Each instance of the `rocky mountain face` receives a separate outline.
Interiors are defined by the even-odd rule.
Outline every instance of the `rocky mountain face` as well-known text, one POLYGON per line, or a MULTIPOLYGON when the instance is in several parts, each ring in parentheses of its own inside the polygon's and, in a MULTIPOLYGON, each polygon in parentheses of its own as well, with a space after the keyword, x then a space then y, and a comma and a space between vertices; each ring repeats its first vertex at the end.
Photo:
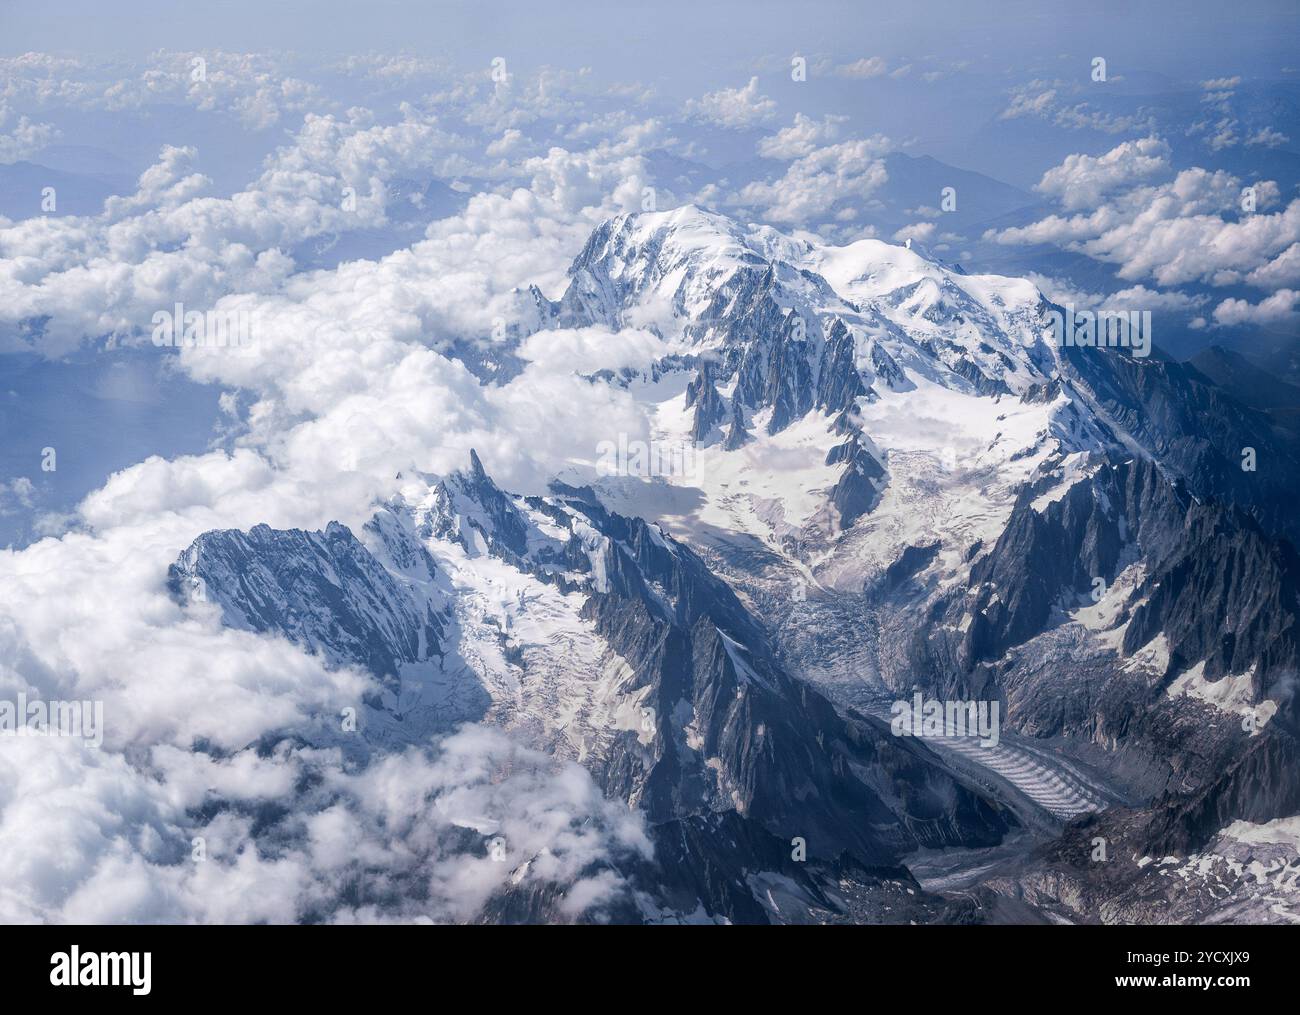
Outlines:
MULTIPOLYGON (((282 635, 338 664, 367 670, 386 691, 368 700, 375 737, 410 743, 468 717, 499 725, 557 757, 582 763, 607 794, 644 814, 655 855, 619 868, 638 889, 604 917, 621 920, 835 921, 1164 918, 1227 911, 1291 913, 1286 879, 1264 892, 1237 878, 1231 903, 1206 891, 1175 905, 1182 869, 1230 871, 1257 844, 1282 865, 1300 803, 1296 760, 1299 573, 1293 510, 1300 468, 1291 436, 1195 368, 1119 348, 1060 347, 1043 329, 1052 306, 1029 281, 968 274, 916 251, 869 240, 832 248, 690 208, 614 218, 593 231, 558 299, 523 290, 511 340, 561 327, 649 328, 673 350, 647 371, 573 371, 594 384, 615 384, 644 409, 655 439, 692 446, 700 466, 684 476, 606 476, 579 463, 557 477, 546 496, 516 496, 499 487, 477 456, 450 476, 414 476, 357 536, 335 522, 320 532, 213 532, 200 537, 172 568, 176 595, 201 587, 231 626, 282 635), (999 706, 1000 744, 895 735, 889 706, 914 695, 999 706), (928 876, 935 850, 971 851, 971 875, 928 876)), ((537 920, 563 918, 563 887, 521 884, 494 899, 486 919, 537 920)), ((509 342, 480 377, 508 379, 509 342)))
POLYGON ((1297 663, 1297 557, 1289 542, 1268 536, 1250 516, 1233 506, 1195 500, 1180 481, 1170 481, 1153 460, 1107 463, 1072 458, 1023 489, 1001 537, 971 568, 967 596, 957 603, 950 619, 963 630, 956 661, 966 668, 1002 657, 1008 648, 1023 643, 1049 626, 1053 611, 1098 600, 1126 568, 1139 566, 1143 572, 1118 608, 1126 622, 1120 649, 1129 656, 1163 636, 1168 658, 1165 675, 1171 677, 1201 662, 1209 679, 1256 669, 1260 683, 1294 670, 1297 663))
POLYGON ((937 674, 953 694, 972 687, 1004 699, 1016 730, 1088 746, 1090 757, 1143 806, 1099 818, 1091 826, 1103 838, 1120 839, 1135 856, 1185 855, 1208 845, 1235 820, 1266 824, 1300 811, 1300 782, 1290 774, 1297 747, 1296 674, 1300 562, 1289 542, 1270 536, 1241 508, 1193 499, 1181 482, 1169 480, 1153 460, 1070 464, 1024 490, 1001 537, 971 568, 969 582, 947 600, 943 620, 913 642, 915 666, 937 674))
POLYGON ((402 664, 418 662, 441 655, 446 617, 445 604, 437 589, 437 568, 427 550, 406 531, 389 511, 375 515, 365 533, 390 562, 391 570, 345 526, 332 522, 324 531, 275 530, 261 524, 246 532, 234 530, 211 531, 200 536, 169 569, 169 582, 176 595, 217 603, 227 624, 247 631, 278 633, 337 664, 354 662, 382 679, 394 676, 402 664))
MULTIPOLYGON (((750 889, 735 890, 752 871, 784 876, 793 846, 806 851, 810 867, 792 867, 811 901, 834 863, 912 881, 897 861, 915 848, 998 841, 1015 819, 935 764, 926 751, 892 737, 880 722, 843 717, 815 690, 792 679, 775 661, 763 626, 693 552, 640 519, 624 518, 579 495, 515 500, 495 486, 475 454, 467 472, 454 474, 432 488, 429 509, 389 505, 365 529, 377 543, 374 554, 338 522, 319 533, 268 530, 206 533, 184 553, 172 572, 178 592, 201 576, 230 625, 278 633, 338 663, 359 666, 388 681, 406 664, 459 651, 416 582, 433 582, 439 572, 433 554, 472 537, 488 553, 537 581, 585 593, 580 618, 627 670, 615 691, 635 702, 630 729, 614 728, 611 743, 586 761, 608 793, 644 811, 655 836, 691 859, 696 896, 685 909, 740 919, 763 917, 750 889), (418 602, 430 611, 427 629, 412 625, 418 602), (395 647, 383 652, 388 632, 395 647)), ((641 875, 649 886, 664 878, 649 867, 641 875)))
POLYGON ((1117 434, 1122 434, 1172 475, 1182 480, 1196 497, 1240 504, 1270 532, 1287 537, 1294 544, 1300 536, 1300 527, 1293 506, 1300 491, 1300 454, 1294 436, 1280 429, 1266 416, 1212 383, 1192 365, 1169 362, 1158 357, 1142 360, 1122 356, 1098 357, 1075 347, 1063 360, 1063 374, 1080 394, 1081 401, 1094 406, 1117 434))

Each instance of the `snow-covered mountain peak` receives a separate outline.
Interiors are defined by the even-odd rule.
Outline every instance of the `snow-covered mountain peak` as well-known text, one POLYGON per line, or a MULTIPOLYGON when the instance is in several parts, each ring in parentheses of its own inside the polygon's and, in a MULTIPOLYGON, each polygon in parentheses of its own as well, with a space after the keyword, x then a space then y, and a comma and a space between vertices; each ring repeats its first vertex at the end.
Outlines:
POLYGON ((852 332, 858 362, 893 360, 934 380, 987 393, 1006 390, 1020 395, 1046 382, 1056 362, 1041 340, 1044 299, 1031 281, 987 275, 966 275, 915 250, 871 238, 836 247, 802 236, 788 236, 768 226, 744 225, 717 213, 686 206, 670 211, 621 215, 598 226, 570 269, 571 283, 550 316, 560 326, 644 327, 695 350, 718 350, 734 344, 766 343, 779 331, 805 347, 809 378, 816 379, 823 342, 839 320, 852 332), (878 343, 886 355, 871 353, 878 343))
POLYGON ((528 526, 510 496, 501 490, 487 473, 476 451, 471 449, 467 469, 454 471, 443 478, 421 475, 414 477, 417 488, 409 493, 416 530, 422 539, 436 538, 457 543, 473 557, 491 553, 501 556, 518 556, 527 552, 529 541, 528 526))
POLYGON ((767 261, 747 243, 745 232, 733 220, 689 205, 672 211, 625 214, 605 222, 596 229, 570 269, 571 283, 559 305, 560 323, 599 323, 610 327, 649 326, 668 334, 674 319, 691 318, 702 313, 716 291, 740 270, 764 271, 767 261))

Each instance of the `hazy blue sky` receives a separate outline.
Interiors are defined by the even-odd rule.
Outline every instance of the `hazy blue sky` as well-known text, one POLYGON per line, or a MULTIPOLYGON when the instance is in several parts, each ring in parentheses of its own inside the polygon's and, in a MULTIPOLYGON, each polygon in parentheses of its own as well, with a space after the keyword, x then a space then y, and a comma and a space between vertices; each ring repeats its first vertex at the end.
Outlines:
POLYGON ((719 3, 704 0, 516 2, 409 3, 402 0, 317 0, 220 0, 191 4, 152 0, 113 5, 96 0, 69 0, 54 7, 40 0, 10 0, 0 5, 0 49, 10 54, 30 50, 141 54, 157 49, 277 49, 336 54, 368 49, 441 55, 467 67, 502 54, 526 67, 543 64, 581 66, 653 82, 667 91, 690 91, 762 54, 812 50, 842 55, 866 50, 887 57, 929 55, 996 66, 1006 61, 1018 70, 1064 52, 1107 55, 1115 64, 1161 73, 1205 77, 1240 69, 1247 57, 1254 73, 1276 73, 1297 59, 1295 44, 1300 5, 1291 0, 1162 2, 1025 0, 915 2, 804 2, 765 0, 719 3))

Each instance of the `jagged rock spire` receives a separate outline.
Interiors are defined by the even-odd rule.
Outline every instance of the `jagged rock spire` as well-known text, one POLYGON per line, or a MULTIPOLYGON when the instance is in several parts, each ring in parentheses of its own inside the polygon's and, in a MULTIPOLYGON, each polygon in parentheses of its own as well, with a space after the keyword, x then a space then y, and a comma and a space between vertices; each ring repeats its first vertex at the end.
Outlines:
POLYGON ((716 425, 721 423, 726 417, 725 405, 714 384, 711 364, 707 360, 701 365, 696 377, 688 385, 686 395, 686 404, 688 408, 694 405, 696 410, 692 430, 692 440, 697 444, 703 443, 716 425))
POLYGON ((747 443, 752 439, 745 425, 744 410, 739 399, 733 399, 731 418, 728 432, 723 445, 724 449, 729 451, 738 449, 747 443))

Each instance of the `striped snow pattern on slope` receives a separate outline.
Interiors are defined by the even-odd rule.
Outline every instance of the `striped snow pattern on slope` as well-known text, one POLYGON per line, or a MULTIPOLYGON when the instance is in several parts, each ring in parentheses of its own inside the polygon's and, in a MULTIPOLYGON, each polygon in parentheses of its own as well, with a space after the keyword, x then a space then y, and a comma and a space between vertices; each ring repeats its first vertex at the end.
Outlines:
MULTIPOLYGON (((1080 814, 1103 810, 1114 801, 1108 793, 1072 764, 1059 757, 1003 735, 996 746, 985 747, 977 736, 957 736, 950 728, 948 736, 923 738, 924 744, 941 754, 947 750, 957 754, 965 761, 990 771, 1014 787, 1021 795, 1059 820, 1066 821, 1080 814)), ((874 695, 866 708, 888 723, 891 718, 889 707, 880 697, 874 695)))
POLYGON ((939 750, 949 750, 972 762, 990 770, 1007 781, 1033 802, 1061 820, 1067 820, 1079 814, 1103 809, 1109 804, 1104 795, 1088 783, 1076 769, 1057 758, 1049 758, 1025 746, 1001 741, 994 747, 983 747, 978 739, 970 737, 927 738, 926 744, 939 750))

